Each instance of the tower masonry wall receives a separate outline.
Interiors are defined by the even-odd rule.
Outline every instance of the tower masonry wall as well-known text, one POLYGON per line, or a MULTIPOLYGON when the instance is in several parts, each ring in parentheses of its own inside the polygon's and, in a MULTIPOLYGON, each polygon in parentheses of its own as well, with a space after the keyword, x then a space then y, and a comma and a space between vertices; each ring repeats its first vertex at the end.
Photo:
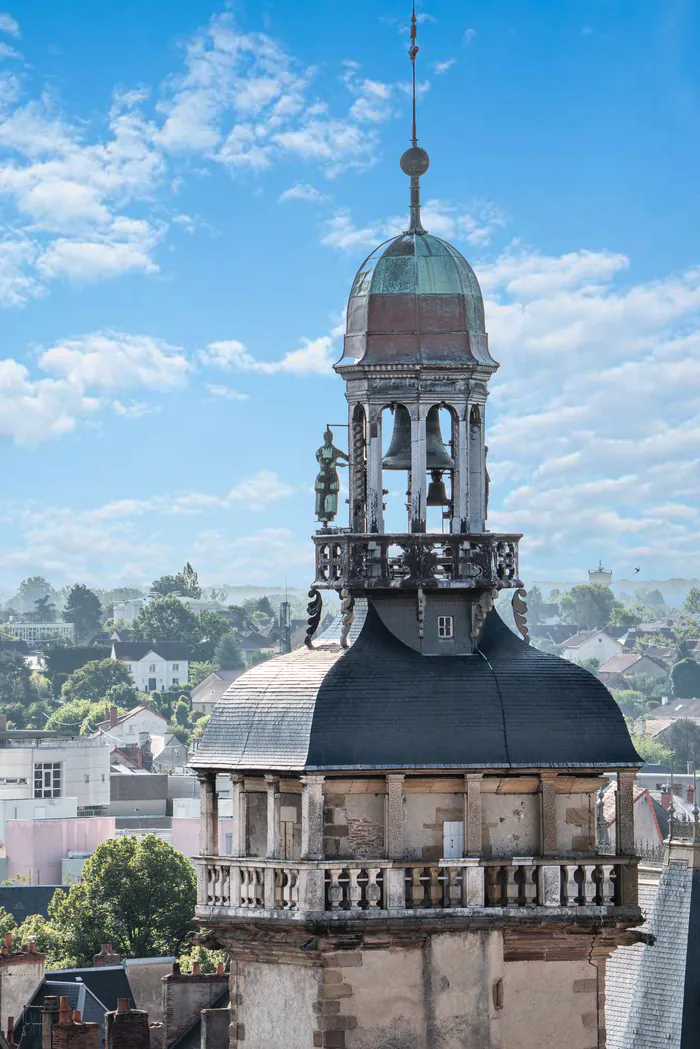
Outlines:
POLYGON ((448 793, 431 793, 429 794, 406 794, 404 800, 404 833, 405 859, 440 859, 444 854, 444 822, 464 822, 464 794, 448 793))
POLYGON ((596 793, 564 793, 556 795, 556 809, 557 837, 560 855, 585 853, 594 850, 596 838, 596 793))
MULTIPOLYGON (((506 962, 504 967, 503 1008, 503 1049, 554 1049, 566 1044, 566 1049, 594 1049, 605 1044, 603 1027, 604 1021, 603 1009, 599 1007, 598 968, 586 959, 550 961, 532 959, 506 962)), ((602 989, 599 998, 603 1001, 602 989)))
POLYGON ((489 858, 506 858, 514 856, 533 856, 539 854, 540 831, 539 826, 540 813, 539 806, 539 796, 534 794, 509 794, 503 795, 484 793, 482 797, 482 854, 489 858))
POLYGON ((367 858, 383 856, 385 847, 385 793, 371 794, 327 794, 324 798, 324 851, 327 858, 343 857, 350 858, 367 858))

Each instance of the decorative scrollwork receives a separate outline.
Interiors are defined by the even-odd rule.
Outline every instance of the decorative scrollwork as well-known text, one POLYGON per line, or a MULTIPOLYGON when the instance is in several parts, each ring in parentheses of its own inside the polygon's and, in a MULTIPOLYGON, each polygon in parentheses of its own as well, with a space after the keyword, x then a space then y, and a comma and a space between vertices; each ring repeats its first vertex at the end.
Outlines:
POLYGON ((307 607, 308 623, 304 643, 309 649, 313 648, 313 644, 312 639, 316 632, 320 622, 322 611, 322 599, 321 594, 317 589, 311 588, 308 593, 310 600, 307 607))
POLYGON ((527 605, 525 601, 528 592, 524 589, 520 588, 515 591, 511 602, 513 611, 515 624, 523 639, 526 644, 530 644, 529 632, 527 624, 527 605))
POLYGON ((424 590, 419 586, 417 593, 417 609, 418 631, 419 637, 422 641, 424 635, 425 607, 426 603, 424 590))
POLYGON ((472 639, 477 640, 481 631, 483 623, 493 608, 494 604, 494 598, 497 593, 495 590, 487 590, 481 596, 478 601, 474 603, 473 612, 472 639))
POLYGON ((349 633, 354 617, 354 598, 347 589, 341 589, 341 612, 342 622, 340 642, 340 646, 345 649, 348 648, 348 639, 349 633))

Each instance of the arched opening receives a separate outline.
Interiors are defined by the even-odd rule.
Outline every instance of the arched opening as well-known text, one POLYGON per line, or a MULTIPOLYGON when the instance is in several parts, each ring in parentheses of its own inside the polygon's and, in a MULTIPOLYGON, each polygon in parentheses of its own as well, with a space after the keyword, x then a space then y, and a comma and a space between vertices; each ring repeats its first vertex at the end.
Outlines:
POLYGON ((426 531, 432 533, 446 533, 450 531, 450 522, 453 515, 454 498, 455 448, 457 436, 457 416, 453 409, 442 404, 431 407, 426 418, 426 492, 426 531))
POLYGON ((404 533, 410 530, 410 515, 411 433, 411 421, 408 408, 404 405, 396 403, 382 409, 382 491, 384 506, 384 533, 404 533))

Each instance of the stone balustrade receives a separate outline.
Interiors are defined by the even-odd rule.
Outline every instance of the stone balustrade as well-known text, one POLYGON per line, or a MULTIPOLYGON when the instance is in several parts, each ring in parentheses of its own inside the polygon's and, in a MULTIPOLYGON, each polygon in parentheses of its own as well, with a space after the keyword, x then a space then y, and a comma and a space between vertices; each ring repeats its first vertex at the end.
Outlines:
POLYGON ((636 903, 636 858, 602 856, 581 858, 515 857, 507 861, 471 858, 432 862, 396 860, 319 861, 294 862, 224 857, 199 858, 198 863, 198 916, 211 917, 250 912, 300 912, 369 912, 449 909, 610 907, 636 903))

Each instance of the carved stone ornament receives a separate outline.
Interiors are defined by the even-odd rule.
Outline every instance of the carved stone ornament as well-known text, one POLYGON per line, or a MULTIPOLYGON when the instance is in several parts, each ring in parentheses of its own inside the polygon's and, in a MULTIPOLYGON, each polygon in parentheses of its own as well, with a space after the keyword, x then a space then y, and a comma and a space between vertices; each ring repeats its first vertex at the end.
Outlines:
POLYGON ((527 605, 525 601, 528 592, 524 589, 520 588, 515 591, 511 602, 513 611, 515 624, 523 639, 526 644, 530 644, 529 632, 527 624, 527 605))
POLYGON ((322 597, 318 590, 311 588, 308 593, 310 600, 307 606, 308 624, 306 631, 306 636, 303 643, 309 648, 313 647, 312 639, 316 632, 320 622, 322 611, 322 597))
POLYGON ((423 589, 419 587, 417 591, 417 612, 418 630, 419 638, 423 640, 424 634, 425 608, 425 594, 423 589))
POLYGON ((349 633, 354 617, 354 598, 347 589, 341 589, 341 610, 342 624, 340 642, 341 649, 348 649, 348 639, 349 633))
POLYGON ((487 590, 481 596, 478 602, 475 602, 473 609, 473 616, 472 637, 474 640, 478 639, 483 623, 494 606, 494 601, 497 591, 493 590, 487 590))

